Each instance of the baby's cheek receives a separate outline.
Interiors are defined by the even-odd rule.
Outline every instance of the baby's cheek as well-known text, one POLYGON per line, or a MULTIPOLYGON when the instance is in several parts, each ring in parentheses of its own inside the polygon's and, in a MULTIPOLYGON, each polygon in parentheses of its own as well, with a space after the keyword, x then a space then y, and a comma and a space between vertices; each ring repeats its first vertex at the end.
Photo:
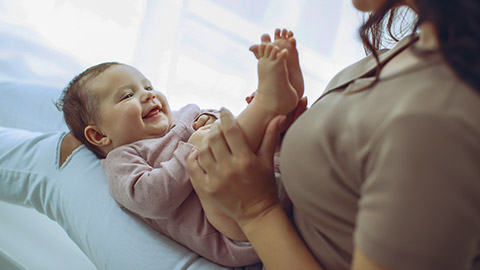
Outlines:
POLYGON ((142 115, 142 109, 141 107, 136 105, 136 104, 129 103, 126 107, 125 105, 123 110, 125 115, 132 118, 137 117, 140 115, 142 115))

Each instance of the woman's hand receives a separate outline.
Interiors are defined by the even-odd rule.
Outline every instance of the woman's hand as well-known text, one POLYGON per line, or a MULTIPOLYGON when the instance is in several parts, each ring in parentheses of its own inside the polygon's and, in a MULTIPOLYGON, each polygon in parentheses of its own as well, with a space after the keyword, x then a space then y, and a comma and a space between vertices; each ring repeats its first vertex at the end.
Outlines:
POLYGON ((286 119, 280 128, 280 132, 284 133, 285 132, 286 132, 296 119, 307 110, 307 106, 308 102, 306 95, 299 100, 299 101, 296 108, 290 113, 288 114, 286 119))
POLYGON ((219 210, 236 220, 261 259, 265 267, 269 269, 321 269, 317 262, 299 236, 278 201, 273 169, 273 155, 279 136, 279 129, 285 120, 285 116, 279 116, 275 118, 268 124, 261 145, 256 154, 252 152, 241 129, 230 112, 222 109, 220 120, 212 126, 206 146, 194 152, 188 157, 187 162, 192 184, 201 201, 211 203, 219 210))
POLYGON ((207 142, 202 145, 199 151, 195 151, 188 157, 187 162, 192 184, 200 199, 210 202, 223 212, 237 221, 239 225, 264 214, 274 207, 279 205, 273 167, 273 157, 278 138, 279 128, 285 117, 276 117, 268 124, 261 146, 256 154, 251 151, 244 134, 231 113, 223 108, 220 120, 213 124, 207 138, 207 142))

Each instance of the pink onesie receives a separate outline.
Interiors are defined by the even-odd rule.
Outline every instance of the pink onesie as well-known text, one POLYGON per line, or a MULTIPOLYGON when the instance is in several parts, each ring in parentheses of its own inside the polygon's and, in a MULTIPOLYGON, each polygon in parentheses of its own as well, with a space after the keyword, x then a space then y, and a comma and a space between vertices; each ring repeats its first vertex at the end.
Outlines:
POLYGON ((211 114, 218 116, 218 112, 200 110, 197 105, 188 105, 173 113, 172 128, 164 137, 138 141, 112 150, 102 162, 111 195, 121 207, 125 208, 142 219, 153 228, 205 258, 219 264, 230 267, 237 267, 249 265, 259 262, 259 258, 251 246, 237 244, 217 231, 207 220, 198 198, 191 185, 186 165, 186 159, 195 146, 186 142, 194 131, 192 125, 195 119, 202 114, 211 114))

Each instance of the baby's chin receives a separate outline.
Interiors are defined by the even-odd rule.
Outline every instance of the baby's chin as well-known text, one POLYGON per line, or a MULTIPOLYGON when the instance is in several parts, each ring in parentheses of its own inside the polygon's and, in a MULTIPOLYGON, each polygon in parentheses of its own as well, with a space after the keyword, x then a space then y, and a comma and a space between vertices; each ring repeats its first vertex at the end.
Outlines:
POLYGON ((165 127, 160 128, 156 129, 154 133, 148 136, 148 138, 157 138, 165 136, 171 129, 173 127, 169 124, 170 125, 165 125, 165 127))
POLYGON ((169 125, 168 127, 163 130, 164 131, 160 133, 159 137, 163 137, 164 136, 171 130, 171 126, 169 125))

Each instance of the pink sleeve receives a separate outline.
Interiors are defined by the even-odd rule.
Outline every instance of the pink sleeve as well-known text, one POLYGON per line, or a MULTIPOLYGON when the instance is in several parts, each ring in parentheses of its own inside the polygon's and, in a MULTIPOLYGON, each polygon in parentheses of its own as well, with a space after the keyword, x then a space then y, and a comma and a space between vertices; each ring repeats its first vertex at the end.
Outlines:
POLYGON ((193 190, 188 175, 186 167, 186 159, 192 150, 194 146, 183 142, 179 142, 178 146, 169 160, 160 162, 151 159, 160 159, 162 151, 154 151, 145 154, 146 147, 140 149, 133 144, 120 147, 112 150, 102 164, 105 171, 111 195, 121 205, 129 210, 146 218, 158 219, 159 218, 169 218, 172 213, 177 209, 193 190), (156 164, 154 167, 149 164, 156 164), (152 152, 157 154, 152 156, 152 152), (149 162, 146 161, 148 155, 149 162))

